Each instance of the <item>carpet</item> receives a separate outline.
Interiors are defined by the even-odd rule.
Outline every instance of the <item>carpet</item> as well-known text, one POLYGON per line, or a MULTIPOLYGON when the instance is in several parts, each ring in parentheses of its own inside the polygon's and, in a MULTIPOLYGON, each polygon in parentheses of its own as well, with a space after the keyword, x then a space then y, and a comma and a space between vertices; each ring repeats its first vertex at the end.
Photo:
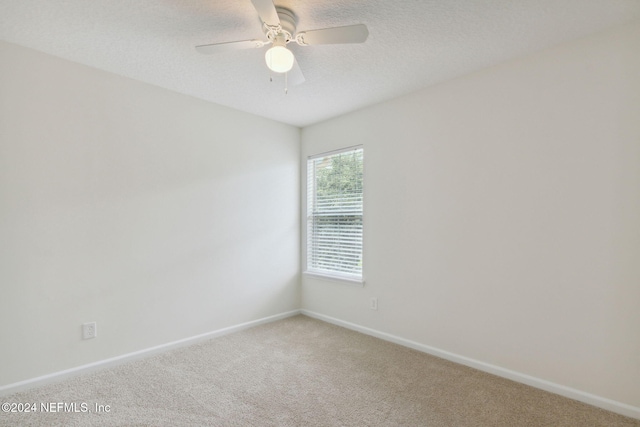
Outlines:
POLYGON ((0 398, 4 402, 37 404, 36 411, 28 413, 0 413, 0 426, 461 426, 640 426, 640 421, 613 413, 337 326, 299 315, 142 359, 0 398))

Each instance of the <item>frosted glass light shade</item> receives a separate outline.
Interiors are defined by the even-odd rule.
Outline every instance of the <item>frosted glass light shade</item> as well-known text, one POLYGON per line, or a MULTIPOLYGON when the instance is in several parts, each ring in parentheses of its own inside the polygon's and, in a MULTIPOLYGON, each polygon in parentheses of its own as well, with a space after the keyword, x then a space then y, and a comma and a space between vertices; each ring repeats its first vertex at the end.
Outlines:
POLYGON ((267 50, 265 56, 266 64, 273 72, 280 73, 285 73, 291 70, 293 66, 294 60, 294 56, 292 52, 283 46, 274 46, 267 50))

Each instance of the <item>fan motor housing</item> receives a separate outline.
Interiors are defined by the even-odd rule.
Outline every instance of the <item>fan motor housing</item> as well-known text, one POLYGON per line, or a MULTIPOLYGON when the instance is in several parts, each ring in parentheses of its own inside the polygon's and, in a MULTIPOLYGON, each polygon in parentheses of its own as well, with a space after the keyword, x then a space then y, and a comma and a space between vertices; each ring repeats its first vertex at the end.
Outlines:
POLYGON ((296 19, 295 15, 291 10, 281 7, 275 7, 281 24, 282 30, 288 33, 292 38, 295 33, 296 27, 296 19))

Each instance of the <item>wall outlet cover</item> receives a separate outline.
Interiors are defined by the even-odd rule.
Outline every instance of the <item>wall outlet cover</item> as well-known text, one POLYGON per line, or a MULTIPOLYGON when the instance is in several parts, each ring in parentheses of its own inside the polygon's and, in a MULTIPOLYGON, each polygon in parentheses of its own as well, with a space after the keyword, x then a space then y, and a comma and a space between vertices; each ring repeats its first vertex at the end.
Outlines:
POLYGON ((95 322, 91 322, 87 323, 82 324, 82 337, 84 340, 89 339, 95 338, 97 335, 97 323, 95 322))

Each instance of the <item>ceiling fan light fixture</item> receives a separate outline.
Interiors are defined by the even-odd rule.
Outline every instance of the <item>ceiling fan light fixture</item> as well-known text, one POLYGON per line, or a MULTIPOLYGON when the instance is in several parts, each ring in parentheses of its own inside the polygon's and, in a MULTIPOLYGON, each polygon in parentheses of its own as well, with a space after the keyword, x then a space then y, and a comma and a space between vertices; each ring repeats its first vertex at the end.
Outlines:
POLYGON ((294 55, 290 50, 286 48, 286 42, 283 36, 278 35, 273 43, 273 47, 267 50, 265 54, 265 60, 269 69, 277 73, 286 73, 292 69, 294 62, 294 55))
MULTIPOLYGON (((339 44, 364 43, 369 35, 366 25, 360 24, 326 28, 299 32, 297 28, 297 17, 293 11, 284 7, 276 7, 273 0, 250 0, 259 16, 266 39, 255 39, 216 43, 196 46, 197 51, 204 54, 222 53, 235 50, 258 48, 262 48, 266 45, 272 44, 265 54, 265 62, 271 73, 284 74, 285 93, 289 79, 295 85, 302 83, 305 79, 292 51, 287 48, 288 43, 294 42, 301 46, 339 44)), ((273 81, 272 74, 269 81, 273 81)), ((283 0, 274 0, 280 2, 283 0)))

